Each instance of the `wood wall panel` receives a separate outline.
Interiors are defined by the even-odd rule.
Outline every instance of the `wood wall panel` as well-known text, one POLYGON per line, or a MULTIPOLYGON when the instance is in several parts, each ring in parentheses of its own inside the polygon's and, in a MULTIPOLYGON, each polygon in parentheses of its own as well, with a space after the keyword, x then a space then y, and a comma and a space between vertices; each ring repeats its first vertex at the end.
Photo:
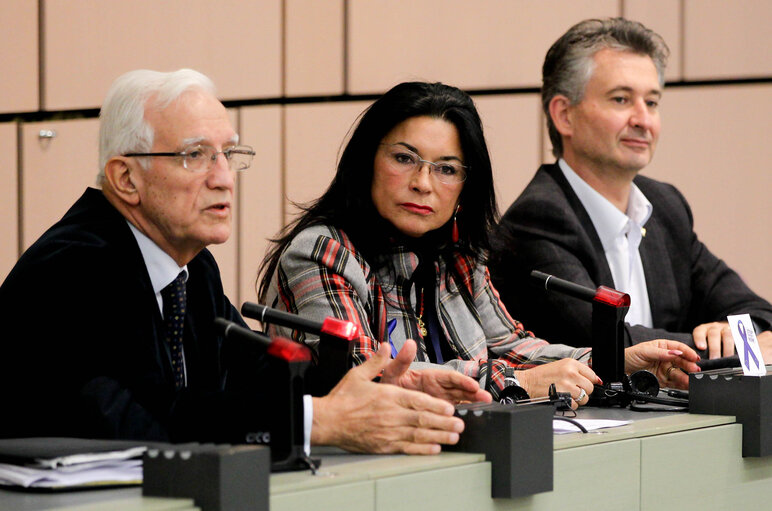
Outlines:
POLYGON ((522 191, 533 176, 540 163, 539 145, 540 129, 540 102, 538 94, 521 95, 483 96, 474 98, 483 123, 484 131, 492 162, 498 206, 502 215, 522 191))
POLYGON ((344 13, 344 0, 285 0, 285 94, 291 96, 328 95, 343 94, 344 13))
POLYGON ((356 101, 358 102, 292 105, 286 106, 285 143, 285 191, 287 200, 285 222, 289 221, 297 211, 290 201, 303 203, 318 198, 328 187, 335 173, 339 154, 344 145, 344 139, 358 116, 371 102, 356 101))
POLYGON ((22 128, 21 143, 22 150, 21 199, 22 230, 20 234, 24 250, 37 239, 47 228, 60 219, 73 203, 80 197, 87 187, 95 185, 98 168, 98 119, 88 119, 86 120, 52 121, 24 124, 22 128), (40 138, 40 130, 53 131, 56 135, 52 138, 40 138))
POLYGON ((38 109, 38 2, 3 1, 0 5, 0 18, 3 22, 0 32, 0 61, 5 72, 0 82, 0 113, 33 111, 38 109))
POLYGON ((684 30, 684 77, 689 80, 704 79, 754 77, 772 77, 772 33, 769 28, 772 17, 772 3, 768 0, 735 0, 731 2, 720 0, 683 0, 685 25, 684 30))
POLYGON ((659 34, 665 41, 671 52, 665 75, 666 82, 680 80, 684 74, 681 68, 681 34, 682 18, 681 1, 677 0, 623 0, 623 16, 628 19, 638 21, 659 34))
POLYGON ((531 86, 540 86, 543 58, 550 45, 572 25, 585 18, 615 16, 620 14, 619 0, 545 0, 537 2, 526 0, 497 1, 483 0, 472 2, 465 0, 352 0, 348 7, 348 93, 368 93, 384 91, 395 84, 407 80, 442 81, 465 89, 531 86))
POLYGON ((216 3, 205 0, 134 0, 130 2, 104 2, 100 0, 43 0, 43 25, 45 32, 43 105, 46 110, 98 107, 103 99, 105 91, 117 76, 132 69, 145 68, 167 71, 185 67, 193 68, 207 74, 217 84, 219 95, 226 100, 261 97, 275 97, 281 95, 281 0, 260 0, 249 2, 237 0, 220 0, 216 3))
POLYGON ((0 128, 0 241, 0 283, 4 280, 7 274, 16 262, 18 255, 18 210, 17 183, 18 179, 17 160, 17 123, 1 123, 0 128))
POLYGON ((645 175, 672 183, 685 195, 693 210, 697 234, 708 247, 737 271, 755 291, 768 299, 772 299, 772 273, 769 269, 768 255, 772 250, 772 233, 768 223, 772 215, 770 196, 772 176, 768 169, 772 156, 772 146, 769 142, 769 115, 772 104, 772 84, 711 87, 695 87, 666 90, 662 104, 662 132, 657 153, 649 167, 644 170, 645 175))
POLYGON ((238 307, 245 301, 257 302, 257 298, 255 286, 258 268, 269 245, 268 239, 275 237, 282 224, 283 207, 282 192, 281 119, 283 110, 278 106, 242 107, 240 132, 243 143, 254 147, 257 154, 251 168, 239 175, 240 197, 239 201, 240 219, 239 233, 240 251, 240 295, 238 299, 238 307))

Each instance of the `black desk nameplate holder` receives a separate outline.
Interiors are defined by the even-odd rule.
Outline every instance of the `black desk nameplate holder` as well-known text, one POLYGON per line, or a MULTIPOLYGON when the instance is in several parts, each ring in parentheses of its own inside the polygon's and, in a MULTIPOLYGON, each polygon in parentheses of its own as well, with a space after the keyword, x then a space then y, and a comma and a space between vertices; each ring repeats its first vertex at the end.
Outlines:
POLYGON ((465 429, 456 445, 444 447, 444 450, 475 453, 484 453, 491 466, 491 498, 515 498, 553 490, 553 434, 552 419, 555 408, 550 404, 536 406, 475 403, 456 405, 456 414, 465 421, 465 429))
MULTIPOLYGON (((762 376, 745 376, 740 368, 731 370, 721 369, 699 373, 691 373, 689 377, 689 413, 735 416, 738 423, 742 424, 742 457, 762 457, 772 454, 772 372, 762 376)), ((772 366, 767 366, 768 371, 772 370, 772 366)))
POLYGON ((143 456, 143 481, 142 494, 146 496, 192 498, 196 506, 203 511, 269 511, 269 483, 271 459, 268 446, 243 445, 183 444, 171 445, 167 447, 150 447, 143 456))

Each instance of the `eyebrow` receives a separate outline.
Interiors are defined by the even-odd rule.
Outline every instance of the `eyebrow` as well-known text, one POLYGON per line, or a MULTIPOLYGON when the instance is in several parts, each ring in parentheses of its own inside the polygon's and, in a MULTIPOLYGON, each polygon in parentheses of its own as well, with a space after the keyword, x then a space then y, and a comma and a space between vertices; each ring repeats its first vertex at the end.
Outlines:
MULTIPOLYGON (((627 86, 618 86, 608 91, 606 95, 610 95, 619 92, 633 93, 635 91, 631 87, 627 86)), ((658 97, 662 97, 662 91, 659 89, 653 89, 646 93, 647 96, 652 94, 658 97)))
MULTIPOLYGON (((421 157, 419 150, 406 142, 397 142, 390 145, 400 145, 406 148, 421 157)), ((462 159, 456 156, 450 155, 446 156, 442 156, 435 161, 449 161, 453 160, 463 164, 464 163, 462 159)))
MULTIPOLYGON (((183 139, 182 144, 185 146, 201 143, 206 141, 206 137, 190 137, 192 138, 183 139)), ((240 135, 236 134, 230 138, 226 143, 237 144, 239 140, 239 136, 240 135)))

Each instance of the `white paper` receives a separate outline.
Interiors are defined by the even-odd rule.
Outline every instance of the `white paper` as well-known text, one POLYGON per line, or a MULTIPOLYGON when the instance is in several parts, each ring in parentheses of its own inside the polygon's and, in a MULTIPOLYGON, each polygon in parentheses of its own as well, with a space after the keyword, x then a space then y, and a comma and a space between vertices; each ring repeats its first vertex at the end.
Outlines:
POLYGON ((745 375, 754 376, 762 376, 766 374, 766 367, 757 340, 752 320, 748 314, 742 314, 740 315, 731 315, 727 316, 733 338, 735 343, 736 351, 739 357, 745 375))
POLYGON ((88 463, 81 466, 73 465, 60 469, 41 469, 0 463, 0 485, 4 485, 28 487, 53 488, 75 487, 85 485, 136 484, 141 484, 143 475, 141 458, 132 460, 114 460, 97 463, 88 463))
MULTIPOLYGON (((617 420, 595 419, 580 419, 574 418, 573 420, 580 424, 589 431, 607 428, 611 428, 623 426, 631 423, 631 420, 617 420)), ((553 419, 553 433, 555 434, 576 433, 581 431, 577 426, 566 421, 557 419, 553 419)))

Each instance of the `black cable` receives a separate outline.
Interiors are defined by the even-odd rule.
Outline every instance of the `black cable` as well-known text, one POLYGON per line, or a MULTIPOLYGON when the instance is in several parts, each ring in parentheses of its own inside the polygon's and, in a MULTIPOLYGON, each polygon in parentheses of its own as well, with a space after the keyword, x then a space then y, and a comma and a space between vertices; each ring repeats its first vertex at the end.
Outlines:
POLYGON ((588 430, 578 421, 574 419, 566 417, 558 416, 553 416, 553 420, 561 420, 567 422, 568 422, 574 425, 583 433, 588 433, 588 430))

